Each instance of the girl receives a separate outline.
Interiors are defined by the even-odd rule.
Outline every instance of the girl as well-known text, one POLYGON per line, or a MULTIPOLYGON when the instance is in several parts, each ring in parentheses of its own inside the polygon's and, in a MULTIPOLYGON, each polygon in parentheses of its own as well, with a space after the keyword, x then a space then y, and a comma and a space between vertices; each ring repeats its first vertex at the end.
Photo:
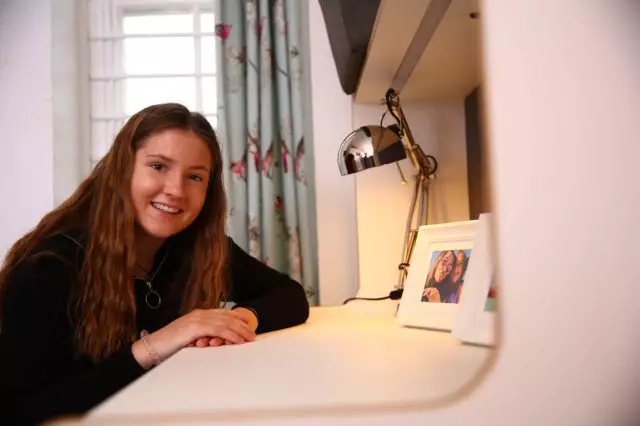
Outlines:
POLYGON ((451 275, 452 270, 456 268, 456 258, 453 251, 449 250, 440 252, 428 274, 421 300, 423 302, 440 303, 445 302, 453 290, 451 275))
POLYGON ((9 422, 22 424, 39 422, 59 415, 85 412, 185 346, 220 346, 254 341, 255 334, 305 323, 310 309, 301 285, 246 254, 225 234, 226 204, 222 178, 222 159, 215 133, 205 118, 175 103, 151 106, 134 115, 119 132, 109 152, 70 198, 44 217, 36 228, 17 241, 8 253, 0 273, 0 400, 8 406, 3 412, 9 422), (234 309, 221 309, 222 302, 235 301, 234 309))

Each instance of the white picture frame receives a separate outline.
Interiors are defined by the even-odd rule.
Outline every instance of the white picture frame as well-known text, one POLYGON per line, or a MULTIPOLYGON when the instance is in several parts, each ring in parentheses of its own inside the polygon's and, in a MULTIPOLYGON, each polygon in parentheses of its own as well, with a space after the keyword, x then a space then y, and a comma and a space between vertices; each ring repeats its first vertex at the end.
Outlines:
MULTIPOLYGON (((398 311, 396 317, 396 321, 405 326, 451 331, 458 311, 458 303, 443 302, 435 303, 426 300, 425 292, 427 288, 436 287, 441 283, 434 283, 435 275, 439 263, 443 262, 442 255, 450 260, 446 263, 450 269, 447 277, 451 277, 454 269, 451 262, 457 262, 459 252, 463 251, 473 259, 473 245, 476 234, 478 220, 421 226, 418 230, 416 242, 411 258, 409 269, 398 311), (453 252, 456 259, 451 259, 449 252, 453 252)), ((443 289, 443 298, 450 300, 453 296, 453 292, 443 289)), ((451 285, 447 285, 446 289, 451 289, 451 285)))
POLYGON ((495 298, 490 299, 489 294, 493 284, 495 263, 493 258, 492 235, 492 214, 486 213, 479 216, 478 229, 473 254, 471 258, 465 279, 464 291, 460 294, 459 311, 451 335, 462 342, 486 346, 494 346, 496 342, 496 325, 495 298))

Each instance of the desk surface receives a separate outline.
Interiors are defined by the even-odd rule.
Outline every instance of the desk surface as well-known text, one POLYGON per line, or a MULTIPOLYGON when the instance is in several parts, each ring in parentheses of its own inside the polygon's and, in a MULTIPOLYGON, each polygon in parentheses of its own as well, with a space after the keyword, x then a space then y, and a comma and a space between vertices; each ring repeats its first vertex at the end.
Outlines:
POLYGON ((93 410, 89 418, 95 419, 117 415, 224 413, 228 414, 282 410, 341 408, 435 400, 452 395, 473 378, 492 354, 489 349, 459 344, 449 333, 407 328, 397 324, 394 317, 396 302, 386 303, 355 303, 341 307, 312 308, 309 321, 304 325, 262 335, 253 343, 215 348, 186 348, 93 410))

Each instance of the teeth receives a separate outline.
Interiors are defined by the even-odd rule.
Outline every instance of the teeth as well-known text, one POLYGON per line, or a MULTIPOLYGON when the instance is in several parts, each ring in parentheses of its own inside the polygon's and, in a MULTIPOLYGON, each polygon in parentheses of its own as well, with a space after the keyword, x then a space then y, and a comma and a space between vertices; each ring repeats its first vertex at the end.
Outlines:
POLYGON ((157 203, 152 203, 154 207, 165 212, 171 213, 174 214, 179 212, 179 209, 173 208, 163 204, 157 203))

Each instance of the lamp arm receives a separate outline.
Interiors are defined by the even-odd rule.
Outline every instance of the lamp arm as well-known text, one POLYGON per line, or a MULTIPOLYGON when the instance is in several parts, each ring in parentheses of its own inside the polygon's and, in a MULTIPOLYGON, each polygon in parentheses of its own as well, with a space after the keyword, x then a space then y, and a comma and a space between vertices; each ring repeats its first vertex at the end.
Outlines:
POLYGON ((406 140, 406 148, 410 159, 414 167, 419 174, 425 177, 432 177, 437 168, 437 160, 432 156, 426 155, 420 146, 416 144, 405 115, 400 104, 398 93, 393 89, 389 89, 385 95, 385 102, 388 109, 391 114, 397 121, 401 131, 406 140))
POLYGON ((416 144, 399 101, 398 93, 389 88, 385 96, 385 102, 390 113, 395 118, 406 141, 406 149, 410 159, 417 173, 414 177, 415 183, 413 188, 412 199, 407 217, 401 262, 399 266, 400 274, 397 289, 403 289, 411 259, 412 253, 417 239, 418 227, 428 224, 428 203, 430 180, 434 175, 438 167, 437 159, 430 155, 426 155, 420 146, 416 144), (417 219, 415 225, 413 219, 417 219))
POLYGON ((410 265, 412 253, 417 239, 417 235, 419 227, 428 224, 428 203, 430 178, 419 174, 415 176, 415 183, 413 188, 412 199, 409 210, 406 224, 401 263, 399 265, 400 274, 397 289, 403 289, 410 265), (414 220, 416 217, 416 209, 418 210, 417 220, 414 226, 414 220))
POLYGON ((420 190, 420 179, 416 178, 412 193, 412 197, 406 223, 401 262, 398 267, 400 271, 399 281, 397 288, 400 289, 404 287, 404 282, 408 273, 410 258, 416 238, 416 229, 413 225, 414 218, 420 190))

